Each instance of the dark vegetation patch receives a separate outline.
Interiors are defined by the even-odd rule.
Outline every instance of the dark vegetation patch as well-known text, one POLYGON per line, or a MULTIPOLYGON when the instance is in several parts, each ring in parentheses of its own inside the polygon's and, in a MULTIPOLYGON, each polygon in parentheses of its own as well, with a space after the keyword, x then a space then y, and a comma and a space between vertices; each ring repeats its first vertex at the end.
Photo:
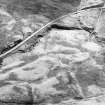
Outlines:
POLYGON ((26 67, 28 68, 23 68, 24 71, 30 71, 36 69, 33 67, 26 67))
MULTIPOLYGON (((54 95, 50 95, 51 102, 52 104, 56 104, 66 100, 68 99, 67 96, 67 94, 56 94, 54 95)), ((70 100, 70 97, 69 98, 70 100)))
POLYGON ((94 84, 102 88, 105 88, 105 75, 102 70, 97 69, 95 68, 94 70, 90 68, 87 69, 91 69, 89 71, 81 70, 79 71, 78 69, 78 72, 76 74, 77 79, 82 87, 86 87, 90 85, 94 85, 94 84))
POLYGON ((8 80, 18 81, 16 80, 18 80, 18 76, 13 72, 12 71, 9 75, 8 80))
MULTIPOLYGON (((20 40, 22 39, 15 41, 12 43, 11 43, 5 47, 1 48, 1 52, 0 53, 2 54, 8 51, 20 43, 22 40, 20 40)), ((23 52, 24 52, 24 51, 23 50, 23 52)))
POLYGON ((26 82, 30 83, 41 84, 43 81, 43 77, 40 77, 40 78, 33 80, 29 80, 26 82))
MULTIPOLYGON (((80 4, 81 0, 10 0, 8 1, 6 1, 7 2, 8 2, 7 5, 8 10, 10 13, 14 13, 12 12, 16 11, 22 14, 28 13, 33 14, 40 14, 50 18, 51 19, 53 19, 61 15, 65 14, 69 12, 71 12, 76 9, 74 8, 76 7, 80 4)), ((4 0, 4 4, 5 2, 4 0)))
POLYGON ((23 94, 23 90, 19 87, 15 86, 14 85, 13 90, 18 93, 23 94))
POLYGON ((7 68, 3 70, 2 69, 2 73, 6 73, 12 70, 20 67, 26 65, 26 63, 21 63, 21 64, 8 68, 7 68))
POLYGON ((81 28, 75 27, 69 27, 57 24, 52 24, 49 28, 48 26, 48 30, 54 29, 67 30, 83 30, 81 28))
POLYGON ((8 85, 10 85, 12 84, 5 80, 2 81, 0 81, 0 87, 8 85))
POLYGON ((27 63, 30 63, 38 59, 40 57, 37 55, 30 55, 28 56, 29 55, 25 56, 21 59, 27 63))

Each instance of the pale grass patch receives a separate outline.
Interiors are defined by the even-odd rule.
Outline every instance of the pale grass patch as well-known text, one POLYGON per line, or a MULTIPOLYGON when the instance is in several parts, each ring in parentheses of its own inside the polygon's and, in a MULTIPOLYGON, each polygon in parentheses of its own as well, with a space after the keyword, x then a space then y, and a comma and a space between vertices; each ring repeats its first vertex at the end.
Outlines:
POLYGON ((87 43, 83 43, 82 46, 84 48, 90 51, 97 52, 101 50, 101 46, 96 43, 92 42, 85 42, 87 43))

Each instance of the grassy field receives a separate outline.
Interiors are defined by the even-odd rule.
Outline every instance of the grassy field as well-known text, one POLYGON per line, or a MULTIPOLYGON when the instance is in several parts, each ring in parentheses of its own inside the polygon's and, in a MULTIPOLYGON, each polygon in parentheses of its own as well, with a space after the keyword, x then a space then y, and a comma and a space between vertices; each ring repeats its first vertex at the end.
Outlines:
POLYGON ((79 5, 81 0, 0 0, 0 4, 2 5, 2 4, 6 5, 6 7, 9 13, 10 12, 11 14, 15 12, 15 11, 21 14, 21 15, 25 14, 24 15, 28 13, 29 14, 40 14, 45 16, 51 19, 53 19, 57 17, 67 13, 75 10, 75 8, 79 5))

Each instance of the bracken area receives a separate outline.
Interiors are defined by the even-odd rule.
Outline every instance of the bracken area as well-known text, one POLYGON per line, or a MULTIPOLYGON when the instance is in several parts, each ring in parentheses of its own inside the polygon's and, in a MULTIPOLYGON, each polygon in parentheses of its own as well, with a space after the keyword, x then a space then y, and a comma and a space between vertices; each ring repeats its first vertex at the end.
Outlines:
POLYGON ((103 0, 0 0, 0 105, 105 105, 105 24, 105 1, 103 0))

